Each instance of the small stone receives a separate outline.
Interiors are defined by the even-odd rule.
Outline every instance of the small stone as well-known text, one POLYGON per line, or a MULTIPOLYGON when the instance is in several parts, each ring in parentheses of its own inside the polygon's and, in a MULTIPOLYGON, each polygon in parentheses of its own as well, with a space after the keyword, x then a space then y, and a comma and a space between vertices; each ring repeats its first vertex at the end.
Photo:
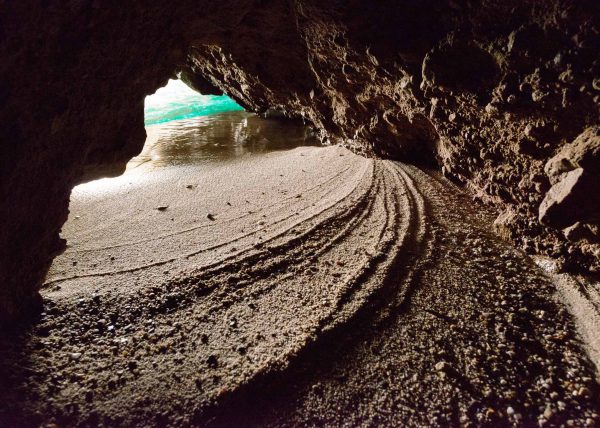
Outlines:
POLYGON ((546 96, 546 94, 541 91, 537 90, 531 94, 531 97, 534 102, 539 102, 543 100, 546 96))
POLYGON ((69 356, 70 359, 74 361, 79 361, 82 355, 81 353, 71 353, 69 356))
POLYGON ((187 184, 185 187, 188 189, 193 189, 194 186, 191 184, 187 184))
POLYGON ((170 207, 168 206, 160 206, 156 207, 156 210, 160 211, 164 211, 168 209, 170 207))
POLYGON ((559 80, 564 83, 572 83, 574 79, 574 78, 572 70, 570 68, 566 70, 559 75, 559 80))
POLYGON ((532 124, 527 124, 525 128, 524 132, 526 136, 531 137, 533 136, 533 132, 535 128, 534 127, 532 124))
POLYGON ((447 371, 449 368, 449 364, 443 361, 436 363, 435 366, 434 365, 436 371, 441 371, 439 372, 447 371))
POLYGON ((490 103, 488 103, 485 107, 486 114, 487 113, 491 115, 496 114, 498 113, 498 109, 493 105, 490 103))
POLYGON ((515 413, 514 409, 510 406, 508 408, 507 406, 506 412, 508 416, 513 416, 515 413))
POLYGON ((590 395, 590 390, 586 387, 581 387, 578 392, 578 395, 582 397, 589 397, 590 395))
POLYGON ((556 65, 560 65, 563 61, 564 58, 563 57, 562 52, 561 54, 560 52, 556 54, 553 60, 554 64, 556 65))

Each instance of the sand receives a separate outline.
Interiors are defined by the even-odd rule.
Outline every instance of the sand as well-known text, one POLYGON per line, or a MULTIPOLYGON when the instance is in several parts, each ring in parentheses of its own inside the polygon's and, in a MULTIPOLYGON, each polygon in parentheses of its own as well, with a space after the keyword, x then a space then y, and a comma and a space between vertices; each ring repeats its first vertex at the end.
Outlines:
POLYGON ((69 220, 62 231, 70 246, 54 263, 43 290, 47 312, 31 333, 4 341, 0 368, 4 383, 0 419, 7 425, 33 425, 55 421, 58 425, 195 426, 345 426, 557 424, 569 421, 578 426, 600 424, 598 388, 594 378, 594 366, 583 349, 574 321, 555 295, 556 285, 526 256, 498 239, 489 228, 494 217, 451 184, 436 175, 404 164, 361 158, 340 147, 302 147, 291 150, 244 156, 215 164, 140 170, 108 182, 96 182, 74 189, 69 220))

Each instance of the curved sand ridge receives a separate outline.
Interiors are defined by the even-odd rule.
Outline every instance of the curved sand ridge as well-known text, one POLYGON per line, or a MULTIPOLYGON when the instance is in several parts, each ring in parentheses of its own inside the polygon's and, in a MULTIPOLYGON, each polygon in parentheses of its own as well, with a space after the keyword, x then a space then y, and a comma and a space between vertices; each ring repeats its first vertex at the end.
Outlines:
POLYGON ((450 184, 404 164, 360 158, 341 148, 303 148, 234 160, 214 167, 186 167, 145 172, 143 182, 123 175, 117 190, 80 188, 73 195, 71 218, 63 231, 71 246, 54 264, 44 290, 47 312, 33 335, 7 344, 0 368, 7 382, 5 404, 20 401, 18 415, 8 406, 0 414, 9 421, 143 425, 227 425, 458 424, 462 419, 486 422, 552 420, 596 421, 598 409, 592 368, 578 342, 568 315, 550 296, 552 285, 529 260, 492 236, 486 211, 472 208, 470 201, 450 184))

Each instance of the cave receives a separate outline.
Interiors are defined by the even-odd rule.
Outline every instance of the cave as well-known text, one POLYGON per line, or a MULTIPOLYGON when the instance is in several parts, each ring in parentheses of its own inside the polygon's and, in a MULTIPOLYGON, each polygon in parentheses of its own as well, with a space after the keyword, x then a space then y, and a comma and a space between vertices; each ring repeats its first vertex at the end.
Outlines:
MULTIPOLYGON (((64 425, 218 425, 486 425, 597 426, 600 422, 598 371, 600 364, 600 281, 600 65, 600 4, 593 0, 426 0, 422 1, 244 0, 115 3, 90 0, 55 2, 26 0, 0 3, 0 140, 5 148, 0 161, 0 374, 3 378, 0 423, 5 426, 64 425), (174 78, 205 96, 228 96, 251 116, 309 130, 320 145, 270 158, 259 178, 239 180, 231 195, 295 183, 315 192, 287 192, 294 211, 281 224, 301 219, 260 242, 230 245, 219 261, 144 288, 138 277, 103 284, 106 293, 94 294, 95 279, 65 300, 46 293, 52 263, 72 263, 63 227, 69 216, 73 188, 107 178, 119 179, 147 142, 143 101, 174 78)), ((168 206, 152 199, 153 215, 169 214, 168 206)), ((220 223, 218 215, 207 210, 202 220, 212 227, 220 223)), ((183 182, 182 194, 212 194, 183 182)), ((196 236, 193 242, 212 248, 209 234, 196 236)), ((265 202, 248 215, 268 215, 265 202)))

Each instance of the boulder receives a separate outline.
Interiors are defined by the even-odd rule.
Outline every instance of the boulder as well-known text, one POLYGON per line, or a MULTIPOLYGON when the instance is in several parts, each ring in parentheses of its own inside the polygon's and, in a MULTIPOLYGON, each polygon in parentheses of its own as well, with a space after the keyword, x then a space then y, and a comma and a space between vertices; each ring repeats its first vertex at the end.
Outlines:
POLYGON ((591 174, 600 177, 600 126, 588 127, 570 144, 563 146, 559 152, 553 157, 547 161, 544 169, 552 184, 556 184, 565 173, 577 168, 583 168, 587 174, 591 174))
POLYGON ((555 228, 562 229, 572 225, 577 222, 590 223, 597 223, 600 218, 600 192, 598 192, 598 177, 588 173, 582 168, 577 168, 564 174, 560 180, 550 188, 539 207, 539 219, 541 223, 555 228))
POLYGON ((553 185, 546 194, 539 208, 539 219, 543 224, 561 229, 579 222, 597 224, 600 220, 600 147, 600 126, 586 128, 571 144, 565 146, 553 157, 546 164, 544 169, 550 181, 553 185))

